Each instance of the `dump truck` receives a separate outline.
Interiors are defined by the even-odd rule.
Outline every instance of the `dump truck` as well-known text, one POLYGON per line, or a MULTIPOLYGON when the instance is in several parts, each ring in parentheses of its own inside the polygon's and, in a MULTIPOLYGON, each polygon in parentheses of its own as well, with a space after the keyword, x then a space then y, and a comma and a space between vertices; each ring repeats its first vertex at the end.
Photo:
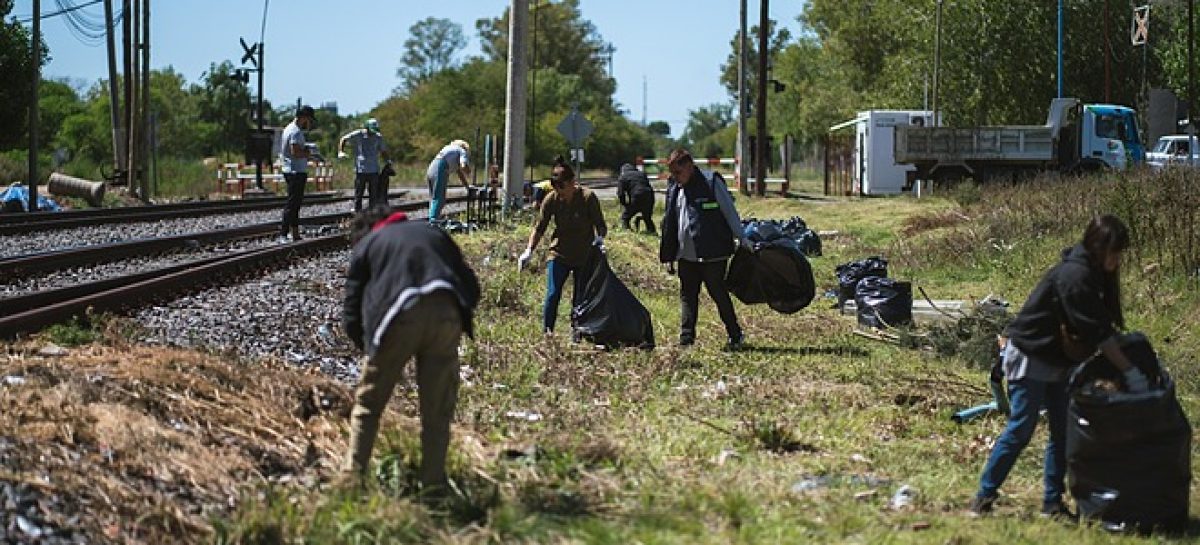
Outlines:
POLYGON ((1124 106, 1103 104, 1083 105, 1075 98, 1057 98, 1052 101, 1046 123, 1042 126, 1027 125, 968 127, 964 128, 908 125, 895 127, 894 136, 894 158, 896 163, 915 166, 907 175, 908 188, 917 180, 948 182, 970 177, 978 181, 1017 177, 1042 171, 1085 172, 1107 169, 1122 169, 1145 162, 1145 151, 1140 139, 1135 110, 1124 106))

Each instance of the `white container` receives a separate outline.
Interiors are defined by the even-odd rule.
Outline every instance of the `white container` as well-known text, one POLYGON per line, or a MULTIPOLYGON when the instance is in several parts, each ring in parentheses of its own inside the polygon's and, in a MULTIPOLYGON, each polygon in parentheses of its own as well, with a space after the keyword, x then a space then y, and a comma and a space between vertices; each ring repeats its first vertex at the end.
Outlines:
POLYGON ((869 110, 859 112, 855 118, 830 128, 831 132, 851 128, 855 131, 853 176, 853 192, 863 195, 889 195, 901 193, 907 190, 907 172, 914 171, 915 166, 896 163, 894 156, 894 137, 895 127, 903 125, 932 126, 933 112, 924 110, 869 110))

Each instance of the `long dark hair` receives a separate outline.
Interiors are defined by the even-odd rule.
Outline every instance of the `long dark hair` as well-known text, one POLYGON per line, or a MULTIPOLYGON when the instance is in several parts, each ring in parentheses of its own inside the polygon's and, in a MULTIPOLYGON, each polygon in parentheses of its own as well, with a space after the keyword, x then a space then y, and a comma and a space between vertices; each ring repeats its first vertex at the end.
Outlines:
POLYGON ((1112 253, 1126 250, 1130 245, 1130 236, 1128 227, 1116 216, 1108 214, 1093 217, 1084 231, 1081 244, 1087 252, 1093 270, 1099 271, 1104 276, 1104 303, 1119 328, 1124 328, 1124 320, 1120 300, 1120 269, 1110 272, 1104 269, 1104 263, 1112 253))

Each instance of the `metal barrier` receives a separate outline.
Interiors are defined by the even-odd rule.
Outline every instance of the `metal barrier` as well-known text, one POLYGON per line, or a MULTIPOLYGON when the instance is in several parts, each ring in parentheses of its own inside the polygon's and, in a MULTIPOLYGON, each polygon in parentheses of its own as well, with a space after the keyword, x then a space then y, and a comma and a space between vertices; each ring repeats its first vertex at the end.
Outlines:
MULTIPOLYGON (((707 168, 717 172, 727 179, 732 179, 736 188, 743 190, 743 182, 738 174, 738 160, 734 158, 714 158, 693 158, 694 163, 701 168, 707 168)), ((648 169, 653 169, 657 179, 664 180, 670 176, 667 167, 667 158, 649 158, 637 157, 635 163, 638 170, 651 174, 648 169)), ((789 180, 786 176, 781 178, 765 178, 769 188, 772 184, 779 184, 779 193, 786 196, 789 189, 789 180)), ((746 180, 745 188, 754 188, 756 181, 751 177, 746 180)))
MULTIPOLYGON (((248 182, 253 183, 257 177, 254 164, 230 163, 223 163, 217 170, 216 176, 218 193, 236 192, 239 196, 244 195, 248 182)), ((332 188, 335 171, 334 167, 331 163, 319 162, 310 162, 308 182, 313 184, 315 191, 326 191, 332 188)), ((270 183, 277 194, 283 189, 284 177, 279 166, 275 164, 264 164, 262 177, 264 184, 270 183)))

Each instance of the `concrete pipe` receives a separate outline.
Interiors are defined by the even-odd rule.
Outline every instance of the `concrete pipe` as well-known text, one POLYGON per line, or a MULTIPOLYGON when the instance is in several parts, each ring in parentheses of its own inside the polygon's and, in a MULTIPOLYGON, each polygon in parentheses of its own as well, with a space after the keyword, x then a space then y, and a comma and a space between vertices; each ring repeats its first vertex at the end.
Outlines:
POLYGON ((93 207, 101 207, 106 187, 104 182, 93 181, 69 176, 55 172, 50 175, 47 186, 50 193, 56 195, 79 197, 84 199, 93 207))

